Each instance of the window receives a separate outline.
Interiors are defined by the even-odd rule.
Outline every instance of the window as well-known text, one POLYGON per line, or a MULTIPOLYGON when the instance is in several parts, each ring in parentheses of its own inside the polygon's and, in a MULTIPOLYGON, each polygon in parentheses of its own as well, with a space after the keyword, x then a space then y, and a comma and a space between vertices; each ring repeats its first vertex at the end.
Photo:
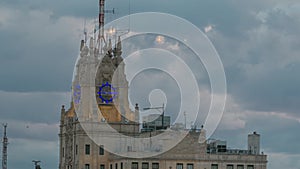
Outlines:
POLYGON ((90 155, 90 146, 91 145, 87 144, 85 146, 85 153, 86 155, 90 155))
POLYGON ((110 164, 110 169, 113 169, 112 164, 110 164))
POLYGON ((102 145, 100 145, 99 150, 99 155, 104 155, 104 146, 102 145))
POLYGON ((142 169, 149 169, 149 163, 142 163, 142 169))
POLYGON ((254 166, 253 165, 249 165, 248 164, 247 169, 254 169, 254 166))
POLYGON ((118 169, 118 163, 115 163, 115 169, 118 169))
POLYGON ((121 162, 121 169, 123 169, 123 162, 121 162))
POLYGON ((138 163, 136 162, 132 162, 132 166, 131 169, 138 169, 138 163))
POLYGON ((212 164, 211 167, 211 169, 218 169, 218 164, 212 164))
POLYGON ((159 163, 152 163, 152 169, 159 169, 159 163))
POLYGON ((194 165, 192 164, 187 164, 187 169, 194 169, 194 165))
POLYGON ((62 157, 64 157, 64 148, 62 148, 62 157))
POLYGON ((90 165, 89 164, 85 164, 85 169, 90 169, 90 165))
POLYGON ((228 164, 226 169, 233 169, 234 168, 232 164, 229 165, 228 164))
POLYGON ((244 165, 237 165, 237 169, 244 169, 244 165))
POLYGON ((183 169, 183 164, 181 163, 177 163, 176 168, 177 169, 183 169))
POLYGON ((78 152, 78 145, 76 145, 75 148, 75 153, 77 156, 78 152))
POLYGON ((132 146, 127 146, 127 150, 128 152, 132 152, 132 146))
POLYGON ((100 169, 105 169, 105 165, 103 164, 101 164, 100 167, 100 169))

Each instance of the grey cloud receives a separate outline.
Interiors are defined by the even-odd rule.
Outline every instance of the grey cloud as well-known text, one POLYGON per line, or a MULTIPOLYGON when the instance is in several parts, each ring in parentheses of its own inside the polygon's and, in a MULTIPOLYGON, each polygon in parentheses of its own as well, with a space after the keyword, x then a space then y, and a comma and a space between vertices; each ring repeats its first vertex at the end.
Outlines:
POLYGON ((4 120, 12 120, 24 121, 30 123, 40 123, 55 124, 59 121, 61 105, 65 104, 69 105, 70 97, 68 93, 32 93, 10 92, 6 92, 0 91, 0 110, 1 122, 5 122, 4 120))
MULTIPOLYGON (((300 129, 300 123, 296 120, 291 119, 287 119, 267 113, 261 112, 253 112, 253 115, 249 111, 246 115, 245 112, 237 112, 237 114, 244 114, 240 118, 246 122, 246 124, 244 128, 234 130, 230 130, 223 129, 222 120, 219 127, 214 134, 213 137, 223 139, 228 141, 228 145, 232 148, 236 148, 247 149, 247 135, 253 131, 257 131, 261 136, 261 151, 267 154, 273 153, 277 153, 298 154, 300 148, 297 143, 300 139, 300 135, 295 133, 300 129)), ((233 120, 232 123, 236 123, 233 120)))
POLYGON ((79 40, 75 37, 76 33, 72 27, 72 25, 76 25, 76 21, 66 18, 62 18, 54 22, 49 20, 49 13, 41 11, 34 11, 27 13, 18 12, 6 21, 4 26, 0 30, 0 37, 6 41, 0 46, 1 63, 0 61, 0 78, 3 79, 0 85, 0 90, 13 91, 68 91, 70 90, 73 68, 75 64, 75 59, 78 54, 78 48, 79 40), (67 25, 68 21, 70 25, 67 25))
POLYGON ((284 146, 283 147, 283 143, 289 143, 300 140, 300 135, 296 134, 297 133, 291 134, 290 132, 299 130, 300 129, 300 125, 298 121, 289 119, 286 119, 270 115, 266 116, 262 115, 258 116, 247 116, 247 121, 246 128, 251 128, 249 127, 257 126, 254 128, 258 129, 259 127, 261 134, 262 132, 262 143, 261 141, 262 146, 266 153, 267 152, 276 152, 291 153, 295 154, 299 153, 300 146, 297 144, 284 144, 284 146))
POLYGON ((39 141, 57 141, 57 137, 59 132, 59 125, 57 121, 57 124, 38 123, 30 122, 25 122, 21 120, 20 121, 10 120, 4 120, 6 121, 4 122, 8 124, 8 129, 7 131, 10 139, 29 139, 39 141))
POLYGON ((262 111, 281 111, 290 113, 298 116, 299 103, 297 98, 300 96, 298 87, 299 83, 297 76, 299 61, 298 55, 299 51, 295 46, 298 42, 299 37, 295 28, 300 26, 298 19, 294 16, 290 16, 282 11, 274 10, 269 10, 271 11, 265 22, 262 22, 251 29, 246 29, 241 38, 233 37, 229 37, 221 31, 211 35, 213 41, 216 45, 224 64, 228 82, 228 92, 232 94, 236 101, 246 109, 262 111))
MULTIPOLYGON (((234 0, 226 1, 205 1, 193 0, 189 1, 145 0, 131 0, 131 13, 150 11, 166 12, 180 16, 192 22, 200 28, 204 27, 208 24, 216 25, 215 30, 208 35, 216 47, 224 64, 228 82, 228 90, 242 109, 269 111, 286 112, 290 115, 299 116, 299 81, 297 75, 299 71, 298 49, 299 43, 299 23, 297 15, 286 14, 284 10, 274 10, 274 7, 285 5, 286 1, 238 1, 234 0), (265 22, 260 21, 256 16, 260 11, 268 14, 265 22), (268 28, 266 32, 256 33, 264 27, 268 28)), ((22 15, 13 13, 13 19, 7 20, 11 23, 0 22, 0 37, 2 41, 0 48, 1 61, 0 65, 0 90, 13 91, 69 91, 74 63, 77 56, 83 18, 97 18, 98 8, 97 0, 84 1, 80 0, 70 1, 8 0, 0 2, 2 8, 7 8, 13 10, 18 9, 22 15), (74 18, 80 18, 79 25, 75 26, 61 18, 67 17, 74 18), (39 15, 32 16, 33 11, 40 11, 39 15), (75 27, 79 30, 75 30, 69 31, 75 27)), ((246 148, 246 135, 254 130, 262 134, 262 144, 266 152, 283 152, 296 154, 299 150, 298 143, 299 137, 296 133, 299 129, 299 123, 276 117, 263 117, 257 114, 256 117, 246 117, 246 128, 231 130, 221 130, 222 124, 215 133, 215 137, 228 140, 232 147, 246 148)), ((1 120, 30 121, 34 123, 56 123, 59 118, 59 110, 62 103, 69 102, 70 98, 61 100, 61 96, 45 94, 38 96, 24 96, 19 93, 1 93, 1 120)), ((57 151, 54 142, 40 141, 52 139, 38 136, 34 137, 29 133, 22 135, 23 130, 17 128, 12 130, 12 136, 32 137, 33 140, 16 142, 12 140, 10 145, 15 145, 10 150, 11 155, 17 162, 11 164, 12 168, 32 168, 31 158, 41 157, 47 168, 57 168, 57 151), (51 149, 45 148, 44 145, 50 145, 51 149), (30 153, 34 155, 24 156, 30 153)), ((108 9, 112 7, 116 8, 115 16, 107 14, 107 21, 128 14, 128 1, 111 0, 107 2, 108 9)), ((180 101, 175 99, 176 95, 172 93, 173 89, 167 89, 172 103, 176 103, 180 101)), ((291 164, 286 164, 290 166, 278 167, 279 168, 297 168, 291 164)), ((174 108, 168 107, 168 112, 172 112, 174 108)), ((269 157, 270 163, 274 162, 274 158, 269 157)), ((146 102, 140 106, 147 106, 146 102)), ((293 0, 292 4, 299 3, 293 0)), ((50 133, 55 134, 54 129, 50 133)), ((166 87, 163 83, 162 88, 166 87)))
POLYGON ((58 160, 57 162, 58 156, 58 142, 56 141, 44 141, 28 139, 10 139, 9 142, 10 142, 10 146, 8 148, 9 154, 8 163, 8 167, 10 167, 16 169, 32 168, 35 166, 34 165, 31 160, 40 160, 41 162, 41 167, 44 168, 49 168, 54 169, 58 167, 58 160))
POLYGON ((300 103, 298 98, 300 95, 299 87, 300 83, 295 72, 300 72, 298 64, 284 70, 275 70, 270 74, 259 76, 255 79, 251 78, 244 81, 239 84, 241 86, 235 86, 233 93, 239 96, 239 103, 247 109, 257 110, 264 111, 287 111, 294 114, 299 116, 298 112, 300 103), (250 89, 252 90, 245 90, 250 89))

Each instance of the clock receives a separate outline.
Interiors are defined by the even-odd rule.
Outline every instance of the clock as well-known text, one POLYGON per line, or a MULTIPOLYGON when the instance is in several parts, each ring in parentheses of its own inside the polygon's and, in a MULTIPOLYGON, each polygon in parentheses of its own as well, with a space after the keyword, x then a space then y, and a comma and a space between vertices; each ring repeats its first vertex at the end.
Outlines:
POLYGON ((98 93, 99 97, 102 101, 102 103, 109 103, 113 102, 113 99, 116 98, 117 94, 116 88, 115 88, 109 83, 107 82, 105 83, 99 87, 99 91, 98 93))

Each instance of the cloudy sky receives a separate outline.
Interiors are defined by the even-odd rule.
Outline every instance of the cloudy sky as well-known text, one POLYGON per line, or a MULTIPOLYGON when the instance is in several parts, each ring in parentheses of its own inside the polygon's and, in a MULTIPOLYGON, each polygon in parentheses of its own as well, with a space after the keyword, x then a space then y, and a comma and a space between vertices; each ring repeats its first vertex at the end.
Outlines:
MULTIPOLYGON (((212 0, 130 0, 106 0, 107 7, 115 7, 116 15, 107 15, 107 20, 112 20, 130 13, 143 12, 164 12, 179 16, 189 21, 205 32, 218 52, 223 63, 227 80, 227 99, 225 111, 219 126, 212 137, 227 140, 230 147, 235 148, 246 148, 248 133, 255 131, 261 134, 262 151, 268 155, 268 168, 273 169, 285 168, 290 169, 298 169, 300 165, 300 113, 300 79, 298 73, 300 73, 300 11, 300 2, 296 0, 255 0, 249 1, 227 0, 222 1, 212 0)), ((33 167, 32 160, 37 159, 42 161, 42 167, 46 169, 54 169, 58 167, 58 125, 61 104, 69 105, 72 75, 77 56, 85 19, 89 20, 96 19, 98 10, 97 0, 48 1, 34 0, 0 0, 0 123, 8 122, 9 151, 8 167, 18 169, 29 169, 33 167)), ((172 105, 166 109, 172 110, 172 105)))

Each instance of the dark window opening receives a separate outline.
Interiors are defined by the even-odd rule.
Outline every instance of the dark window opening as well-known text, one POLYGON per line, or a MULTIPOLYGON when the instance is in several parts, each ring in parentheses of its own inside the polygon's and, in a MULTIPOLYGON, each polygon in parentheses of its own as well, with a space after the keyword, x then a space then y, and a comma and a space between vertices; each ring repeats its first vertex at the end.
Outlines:
POLYGON ((132 162, 132 164, 131 169, 138 169, 138 163, 136 162, 132 162))
POLYGON ((90 146, 91 145, 87 144, 85 146, 85 153, 86 155, 90 155, 90 146))
POLYGON ((100 145, 99 150, 99 155, 104 155, 104 146, 102 145, 100 145))

